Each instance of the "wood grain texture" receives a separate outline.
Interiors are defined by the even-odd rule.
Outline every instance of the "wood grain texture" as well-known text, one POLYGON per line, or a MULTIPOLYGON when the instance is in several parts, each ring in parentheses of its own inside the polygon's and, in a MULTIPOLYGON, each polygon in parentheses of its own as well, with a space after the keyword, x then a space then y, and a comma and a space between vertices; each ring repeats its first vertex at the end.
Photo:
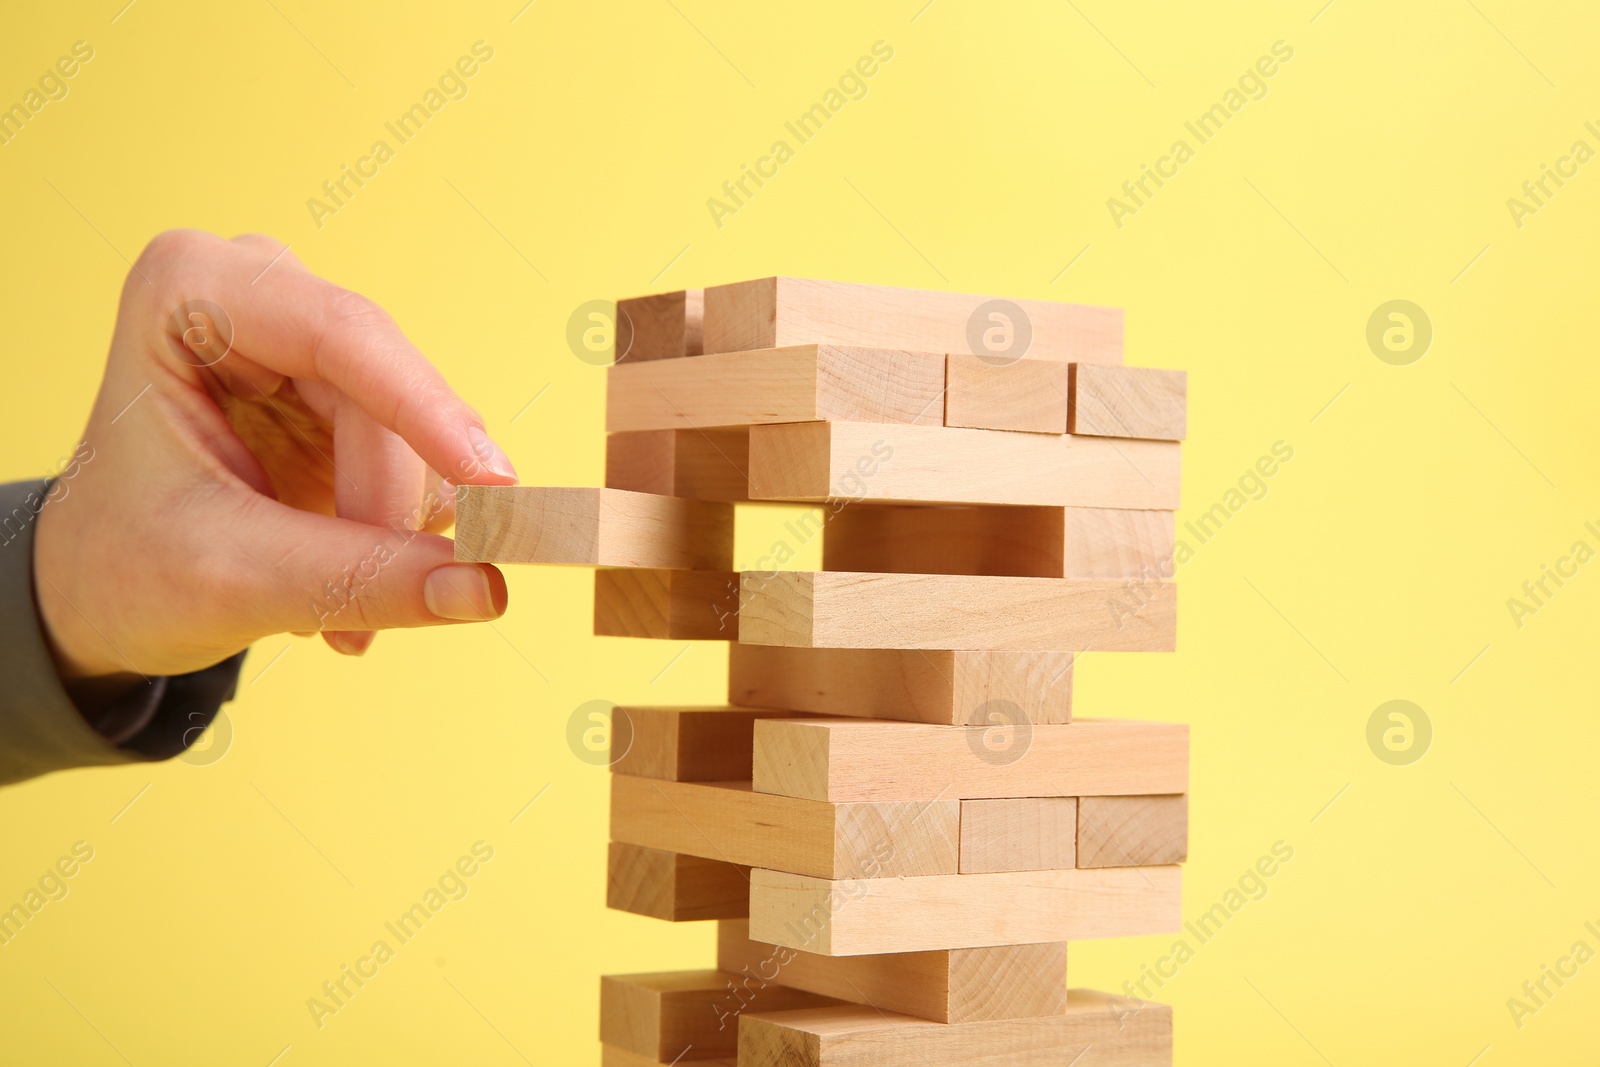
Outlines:
POLYGON ((747 917, 749 868, 726 862, 611 841, 608 848, 607 907, 673 922, 747 917))
POLYGON ((739 864, 808 873, 823 877, 889 878, 905 874, 952 873, 958 869, 959 803, 952 799, 933 803, 835 804, 752 792, 748 783, 681 783, 613 774, 611 785, 611 837, 616 841, 739 864))
POLYGON ((1069 364, 1072 380, 1068 431, 1075 434, 1178 441, 1186 437, 1186 371, 1137 367, 1111 367, 1069 364))
POLYGON ((729 702, 806 713, 841 715, 952 725, 983 723, 984 707, 997 700, 1014 704, 1028 722, 1063 723, 1071 721, 1073 654, 1068 652, 934 651, 883 649, 809 649, 735 643, 729 647, 729 702))
POLYGON ((1058 1015, 1067 1011, 1067 944, 1061 943, 976 948, 848 957, 824 956, 750 940, 747 920, 719 922, 717 966, 721 971, 782 981, 786 986, 894 1012, 945 1023, 1058 1015))
POLYGON ((716 429, 660 430, 614 433, 607 435, 606 487, 692 499, 731 502, 748 500, 748 431, 745 427, 716 429))
POLYGON ((461 486, 457 491, 455 558, 460 561, 553 564, 680 569, 727 570, 731 567, 733 526, 731 505, 599 488, 505 486, 501 487, 461 486))
POLYGON ((1064 508, 1063 514, 1064 575, 1091 578, 1170 578, 1175 572, 1175 517, 1172 511, 1099 508, 1064 508))
POLYGON ((1079 803, 1077 836, 1078 844, 1078 867, 1140 866, 1182 863, 1187 859, 1188 829, 1188 795, 1157 795, 1153 796, 1113 796, 1083 797, 1079 803))
POLYGON ((1069 371, 1072 364, 1034 359, 998 363, 990 357, 953 352, 947 356, 944 422, 945 426, 1061 434, 1067 431, 1069 402, 1069 371))
MULTIPOLYGON (((622 755, 613 754, 613 773, 675 781, 709 782, 750 780, 752 764, 753 726, 757 719, 784 716, 784 711, 734 707, 647 707, 630 706, 617 708, 613 715, 626 715, 631 725, 631 741, 622 755)), ((627 732, 613 730, 612 737, 627 736, 627 732)))
POLYGON ((670 360, 616 364, 608 370, 606 425, 611 432, 661 429, 694 429, 829 420, 939 425, 943 422, 944 356, 934 353, 824 345, 798 346, 670 360))
POLYGON ((749 935, 756 940, 825 955, 844 956, 1149 935, 1179 931, 1181 920, 1181 867, 1155 866, 891 878, 832 880, 757 868, 751 870, 749 935))
POLYGON ((773 574, 743 573, 741 580, 738 640, 743 643, 802 647, 1070 651, 1173 651, 1176 639, 1177 587, 1173 583, 1027 577, 784 571, 773 574))
POLYGON ((1085 718, 1061 725, 1018 725, 1008 709, 992 709, 993 725, 959 727, 858 719, 774 719, 757 721, 754 728, 753 788, 761 792, 840 803, 930 800, 935 797, 969 799, 1177 794, 1188 791, 1189 731, 1187 724, 1085 718))
POLYGON ((1053 1017, 943 1025, 901 1015, 887 1015, 859 1005, 781 1013, 754 1013, 741 1020, 738 1047, 738 1067, 1155 1067, 1170 1067, 1173 1061, 1173 1018, 1170 1006, 1082 990, 1070 990, 1065 1013, 1053 1017))
POLYGON ((1170 510, 1178 508, 1181 446, 1173 442, 942 427, 833 422, 761 426, 751 428, 749 458, 752 499, 811 501, 839 499, 862 503, 929 503, 1043 505, 1170 510))
POLYGON ((925 507, 855 503, 829 513, 823 541, 823 569, 843 571, 1083 578, 1159 577, 1173 573, 1174 514, 1166 511, 1065 507, 980 506, 925 507))
POLYGON ((995 327, 1012 326, 1009 355, 1052 360, 1117 364, 1122 362, 1123 316, 1121 309, 1028 300, 1005 301, 1026 321, 1007 323, 988 314, 989 297, 777 276, 709 288, 705 292, 705 351, 724 352, 812 343, 907 348, 938 353, 973 352, 972 336, 987 348, 982 333, 995 327))
POLYGON ((614 362, 636 362, 699 355, 703 350, 704 290, 694 289, 617 300, 614 362))
POLYGON ((680 496, 675 490, 677 430, 655 430, 607 434, 606 442, 605 487, 666 496, 680 496))
POLYGON ((685 640, 731 640, 736 636, 740 578, 736 572, 619 568, 602 568, 595 571, 594 614, 594 634, 604 636, 685 640))
POLYGON ((1063 869, 1075 867, 1079 799, 1068 797, 1033 797, 962 801, 960 874, 1063 869))
MULTIPOLYGON (((632 1052, 602 1044, 601 1067, 673 1067, 673 1065, 650 1057, 641 1056, 632 1052)), ((709 1059, 693 1061, 697 1067, 737 1067, 737 1057, 719 1057, 709 1059)))
POLYGON ((601 977, 600 1036, 603 1045, 662 1063, 700 1061, 737 1052, 737 1020, 743 1010, 785 1011, 838 1004, 831 999, 769 983, 750 995, 734 977, 716 970, 696 970, 601 977))
POLYGON ((861 503, 829 512, 823 539, 823 569, 828 571, 1064 577, 1063 508, 1043 507, 985 506, 942 506, 926 507, 861 503))

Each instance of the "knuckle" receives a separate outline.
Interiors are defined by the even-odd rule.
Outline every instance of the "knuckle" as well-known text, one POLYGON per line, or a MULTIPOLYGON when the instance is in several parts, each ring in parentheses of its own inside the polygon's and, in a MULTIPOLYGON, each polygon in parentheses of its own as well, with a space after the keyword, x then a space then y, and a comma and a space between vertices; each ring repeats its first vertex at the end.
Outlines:
POLYGON ((374 301, 349 289, 330 284, 326 288, 322 301, 320 326, 313 346, 313 361, 321 377, 328 377, 326 362, 330 357, 348 359, 351 353, 360 349, 363 338, 391 322, 388 316, 374 301))
POLYGON ((229 243, 251 255, 260 259, 262 267, 261 277, 265 275, 267 266, 278 266, 282 269, 303 269, 303 264, 292 252, 289 245, 268 234, 251 232, 238 235, 232 238, 229 243))
POLYGON ((256 232, 250 232, 237 235, 231 239, 233 243, 252 248, 264 248, 278 251, 285 247, 282 242, 269 235, 256 232))
POLYGON ((338 286, 330 285, 324 300, 323 316, 325 328, 330 334, 342 331, 355 331, 388 321, 388 316, 374 301, 354 291, 338 286))
POLYGON ((389 613, 383 586, 375 580, 377 574, 369 574, 364 559, 348 560, 337 572, 328 575, 317 590, 315 599, 321 628, 335 630, 373 630, 385 628, 383 620, 389 613))
POLYGON ((144 274, 151 277, 159 275, 171 276, 202 253, 215 238, 201 231, 190 229, 171 229, 163 232, 152 238, 140 255, 136 268, 142 268, 144 274))
POLYGON ((380 630, 392 625, 387 621, 390 613, 386 610, 381 591, 376 589, 358 589, 344 609, 335 616, 338 620, 338 625, 329 625, 327 629, 352 630, 380 630))

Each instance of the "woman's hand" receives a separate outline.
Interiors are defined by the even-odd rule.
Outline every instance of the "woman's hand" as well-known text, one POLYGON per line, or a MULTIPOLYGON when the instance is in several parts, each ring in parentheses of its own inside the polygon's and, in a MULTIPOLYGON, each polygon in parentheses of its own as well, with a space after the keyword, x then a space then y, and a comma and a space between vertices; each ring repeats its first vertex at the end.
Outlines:
POLYGON ((507 604, 504 579, 493 566, 453 562, 452 541, 435 533, 453 522, 455 484, 510 484, 516 473, 471 411, 379 306, 312 275, 276 241, 256 235, 227 240, 195 231, 172 231, 151 241, 125 283, 103 382, 81 443, 38 516, 34 574, 41 615, 63 678, 81 703, 151 676, 191 672, 218 662, 270 633, 319 631, 338 652, 361 655, 378 629, 497 618, 507 604))

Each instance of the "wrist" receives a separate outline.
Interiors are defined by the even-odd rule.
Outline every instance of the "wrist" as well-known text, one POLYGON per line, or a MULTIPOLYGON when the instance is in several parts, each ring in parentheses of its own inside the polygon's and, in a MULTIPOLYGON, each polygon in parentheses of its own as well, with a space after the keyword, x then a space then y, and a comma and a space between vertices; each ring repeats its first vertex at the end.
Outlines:
POLYGON ((60 679, 70 698, 84 715, 93 715, 120 699, 145 680, 131 665, 118 655, 109 640, 77 606, 71 593, 72 560, 62 541, 60 502, 49 501, 37 514, 33 550, 34 596, 40 631, 60 679))

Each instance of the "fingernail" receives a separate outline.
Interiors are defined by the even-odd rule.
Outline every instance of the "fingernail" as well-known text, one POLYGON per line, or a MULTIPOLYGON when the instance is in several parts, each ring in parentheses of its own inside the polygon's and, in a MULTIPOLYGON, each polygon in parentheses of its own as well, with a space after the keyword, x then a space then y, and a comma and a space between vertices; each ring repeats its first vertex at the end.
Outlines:
POLYGON ((483 430, 477 427, 470 427, 468 433, 471 446, 483 467, 493 474, 514 480, 518 477, 513 466, 502 450, 491 440, 483 430))
POLYGON ((324 634, 326 642, 338 652, 345 655, 358 657, 363 655, 371 645, 375 637, 375 631, 331 631, 324 634))
POLYGON ((504 611, 505 603, 503 579, 498 582, 490 582, 490 569, 476 564, 464 563, 443 565, 429 572, 424 581, 424 598, 426 606, 436 616, 442 619, 458 621, 483 621, 498 618, 504 611))

